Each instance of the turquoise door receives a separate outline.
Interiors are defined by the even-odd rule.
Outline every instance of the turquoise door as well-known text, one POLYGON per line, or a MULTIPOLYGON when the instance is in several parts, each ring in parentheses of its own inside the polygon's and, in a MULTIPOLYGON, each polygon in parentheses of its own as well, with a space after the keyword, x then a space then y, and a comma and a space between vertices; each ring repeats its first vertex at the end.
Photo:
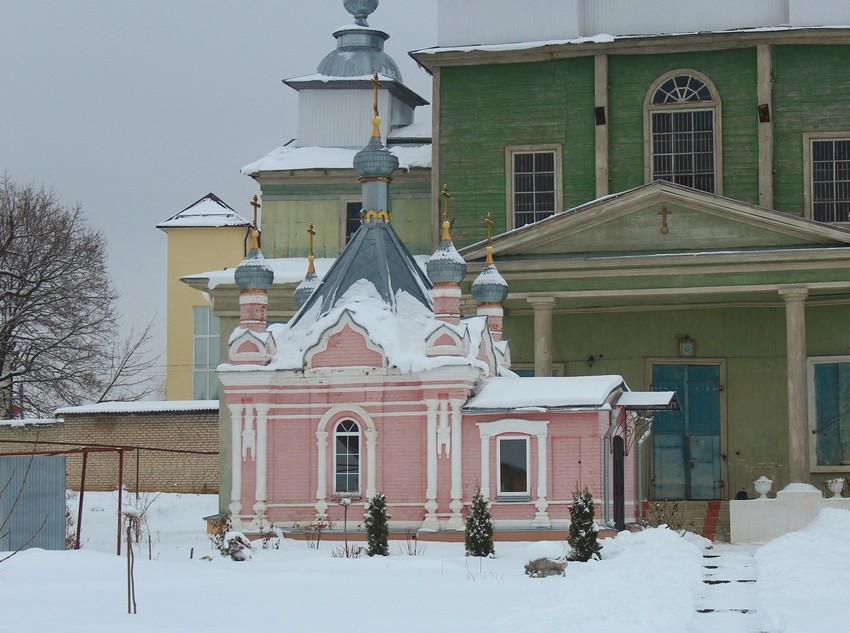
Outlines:
POLYGON ((657 412, 653 424, 653 459, 652 488, 655 499, 722 499, 722 481, 720 455, 721 412, 720 407, 720 365, 655 364, 652 368, 652 391, 675 391, 681 408, 677 411, 657 412))

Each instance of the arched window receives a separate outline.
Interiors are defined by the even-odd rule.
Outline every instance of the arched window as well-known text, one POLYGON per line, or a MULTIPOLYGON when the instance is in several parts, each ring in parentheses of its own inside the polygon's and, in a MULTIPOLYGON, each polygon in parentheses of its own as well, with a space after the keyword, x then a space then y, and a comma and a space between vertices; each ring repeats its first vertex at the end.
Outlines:
POLYGON ((712 193, 721 191, 720 138, 720 101, 710 80, 695 71, 681 70, 664 75, 655 82, 648 92, 645 107, 648 135, 646 168, 648 181, 664 180, 712 193))
POLYGON ((335 462, 334 492, 338 494, 345 494, 358 493, 360 489, 360 432, 358 424, 351 419, 341 420, 337 425, 334 432, 335 462))

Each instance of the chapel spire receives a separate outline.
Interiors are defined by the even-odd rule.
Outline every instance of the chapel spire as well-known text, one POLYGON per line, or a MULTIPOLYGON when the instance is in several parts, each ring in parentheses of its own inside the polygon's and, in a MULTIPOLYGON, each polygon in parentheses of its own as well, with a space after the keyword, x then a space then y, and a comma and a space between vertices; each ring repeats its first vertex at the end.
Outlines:
POLYGON ((499 273, 493 261, 491 231, 492 233, 492 217, 489 211, 484 221, 487 225, 487 253, 484 267, 472 285, 472 295, 478 305, 477 314, 486 317, 488 327, 494 340, 501 340, 504 310, 503 305, 508 293, 508 285, 504 279, 499 273))
POLYGON ((313 239, 316 233, 312 221, 307 227, 309 250, 307 274, 294 292, 294 300, 298 309, 302 307, 319 284, 314 264, 313 239))
POLYGON ((251 247, 245 258, 235 270, 234 279, 239 288, 240 324, 231 337, 229 345, 229 357, 234 364, 268 364, 275 351, 274 340, 266 330, 266 314, 268 302, 268 291, 274 280, 274 274, 260 250, 257 214, 260 204, 255 194, 250 203, 254 210, 251 234, 251 247))
POLYGON ((466 275, 467 265, 452 243, 450 231, 451 225, 448 214, 449 198, 448 186, 444 185, 441 194, 441 204, 443 213, 441 242, 437 250, 428 261, 426 265, 427 274, 433 284, 432 297, 434 304, 436 318, 454 324, 460 323, 460 302, 461 296, 460 283, 466 275))

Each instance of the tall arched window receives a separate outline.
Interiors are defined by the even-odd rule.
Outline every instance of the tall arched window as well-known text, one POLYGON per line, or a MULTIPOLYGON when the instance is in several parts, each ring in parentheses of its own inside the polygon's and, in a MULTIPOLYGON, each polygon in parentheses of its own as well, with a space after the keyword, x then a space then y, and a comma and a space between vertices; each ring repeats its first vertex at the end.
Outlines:
POLYGON ((352 420, 347 419, 339 422, 336 426, 334 433, 335 470, 334 487, 334 492, 338 494, 345 494, 358 493, 360 489, 360 432, 358 424, 352 420))
POLYGON ((656 80, 647 95, 645 107, 648 135, 646 168, 648 181, 664 180, 708 192, 721 192, 720 139, 720 102, 715 89, 706 77, 692 70, 679 70, 667 74, 656 80))

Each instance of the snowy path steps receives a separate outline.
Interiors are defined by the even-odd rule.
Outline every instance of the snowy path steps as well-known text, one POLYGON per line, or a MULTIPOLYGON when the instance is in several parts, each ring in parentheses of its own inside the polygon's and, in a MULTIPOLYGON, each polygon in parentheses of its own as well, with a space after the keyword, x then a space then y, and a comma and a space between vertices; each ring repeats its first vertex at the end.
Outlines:
POLYGON ((713 547, 705 550, 703 561, 703 581, 697 600, 697 614, 690 633, 765 633, 756 606, 756 586, 757 576, 754 558, 756 547, 715 543, 713 547))

